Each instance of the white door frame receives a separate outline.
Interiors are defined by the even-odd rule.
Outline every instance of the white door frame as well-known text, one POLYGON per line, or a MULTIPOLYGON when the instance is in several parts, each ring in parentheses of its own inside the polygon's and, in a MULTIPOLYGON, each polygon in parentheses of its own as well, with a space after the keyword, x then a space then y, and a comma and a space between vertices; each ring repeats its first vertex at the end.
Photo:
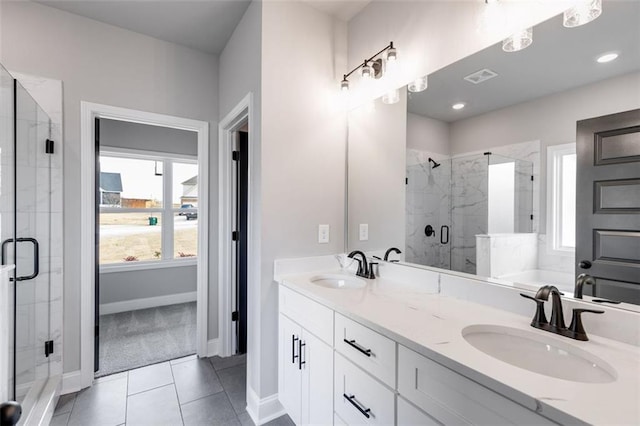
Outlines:
POLYGON ((81 362, 81 387, 91 386, 94 378, 95 280, 95 190, 95 118, 104 118, 150 125, 193 131, 197 132, 199 221, 198 239, 197 282, 197 353, 201 358, 207 356, 208 318, 208 299, 209 189, 209 126, 208 122, 177 117, 81 101, 81 252, 80 256, 81 330, 80 338, 81 362))
MULTIPOLYGON (((233 262, 235 258, 235 251, 231 237, 234 225, 234 202, 233 185, 234 181, 232 157, 234 138, 234 133, 248 120, 249 131, 248 212, 248 240, 250 247, 254 232, 252 220, 254 208, 252 195, 255 190, 252 185, 252 177, 255 146, 252 142, 254 137, 253 102, 253 94, 249 92, 236 107, 223 118, 219 124, 219 255, 218 276, 219 304, 219 355, 225 357, 233 354, 234 346, 233 324, 231 320, 233 293, 234 273, 233 262)), ((256 271, 250 266, 255 259, 254 251, 249 247, 247 251, 247 265, 248 269, 247 284, 247 306, 253 298, 250 283, 254 282, 256 271)), ((247 351, 249 351, 249 337, 247 337, 247 351)), ((247 317, 252 313, 249 309, 247 317)))

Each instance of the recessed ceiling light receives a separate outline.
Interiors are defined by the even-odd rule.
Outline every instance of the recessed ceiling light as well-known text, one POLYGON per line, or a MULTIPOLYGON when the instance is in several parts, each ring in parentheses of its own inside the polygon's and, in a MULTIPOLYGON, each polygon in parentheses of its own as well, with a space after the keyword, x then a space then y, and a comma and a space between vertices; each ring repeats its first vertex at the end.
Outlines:
POLYGON ((610 62, 614 60, 619 56, 618 53, 607 53, 609 54, 604 54, 598 57, 597 60, 598 63, 605 63, 610 62))
POLYGON ((457 104, 453 104, 452 107, 455 110, 459 110, 464 108, 465 107, 465 103, 455 103, 457 104))

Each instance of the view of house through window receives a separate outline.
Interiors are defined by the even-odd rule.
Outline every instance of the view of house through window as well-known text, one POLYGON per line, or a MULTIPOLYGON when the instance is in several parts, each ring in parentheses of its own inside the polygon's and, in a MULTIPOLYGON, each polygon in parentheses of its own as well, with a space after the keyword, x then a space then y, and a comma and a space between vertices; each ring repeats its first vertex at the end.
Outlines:
POLYGON ((99 238, 100 252, 99 261, 101 265, 107 264, 164 261, 179 259, 194 258, 197 254, 198 199, 197 174, 198 169, 197 162, 182 159, 162 158, 142 154, 133 156, 116 153, 101 153, 100 158, 100 175, 99 194, 100 212, 99 216, 100 232, 99 238))

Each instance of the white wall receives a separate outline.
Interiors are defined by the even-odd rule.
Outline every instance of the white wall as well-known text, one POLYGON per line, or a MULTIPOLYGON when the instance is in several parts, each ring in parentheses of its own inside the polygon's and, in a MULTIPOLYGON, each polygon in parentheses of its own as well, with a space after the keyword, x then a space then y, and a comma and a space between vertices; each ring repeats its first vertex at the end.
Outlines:
POLYGON ((451 153, 449 129, 449 123, 412 113, 407 112, 406 145, 407 148, 449 156, 451 153))
POLYGON ((263 7, 262 32, 262 176, 261 272, 260 361, 259 396, 264 397, 277 393, 277 304, 277 285, 273 280, 273 260, 279 258, 321 255, 342 252, 344 248, 346 113, 339 99, 338 83, 345 68, 346 25, 301 2, 264 2, 263 7), (329 244, 317 244, 318 224, 329 224, 331 232, 329 244))
POLYGON ((184 293, 196 292, 197 276, 196 265, 187 266, 119 272, 100 273, 100 304, 113 303, 164 296, 169 296, 184 293))
MULTIPOLYGON (((2 17, 0 33, 1 63, 12 70, 63 80, 64 89, 64 218, 65 285, 64 290, 64 341, 65 349, 64 372, 80 369, 80 270, 79 259, 80 233, 77 225, 80 221, 80 100, 207 121, 216 130, 218 114, 217 72, 218 62, 216 57, 31 2, 2 2, 2 17)), ((217 174, 214 169, 211 173, 211 223, 217 223, 217 174)), ((210 338, 217 336, 217 310, 215 302, 209 309, 210 338)), ((213 243, 210 248, 210 275, 217 278, 217 246, 213 243)), ((217 141, 217 132, 210 130, 210 142, 215 148, 217 141)), ((217 164, 217 149, 211 149, 211 164, 217 164)), ((210 286, 210 295, 217 295, 217 285, 214 279, 210 286)), ((210 237, 213 242, 217 237, 217 226, 210 229, 210 237)))

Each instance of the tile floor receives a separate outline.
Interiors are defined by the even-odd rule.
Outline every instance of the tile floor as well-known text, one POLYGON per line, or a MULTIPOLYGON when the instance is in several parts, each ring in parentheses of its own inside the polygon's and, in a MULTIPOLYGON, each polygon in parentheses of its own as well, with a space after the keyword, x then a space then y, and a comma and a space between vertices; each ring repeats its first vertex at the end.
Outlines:
MULTIPOLYGON (((246 374, 245 355, 226 358, 214 357, 206 359, 199 359, 193 356, 178 359, 96 379, 94 386, 76 393, 62 396, 56 408, 51 425, 90 426, 147 425, 151 426, 172 425, 196 426, 205 425, 254 425, 246 411, 246 374)), ((270 426, 287 426, 293 424, 288 416, 283 416, 269 423, 270 426)))

